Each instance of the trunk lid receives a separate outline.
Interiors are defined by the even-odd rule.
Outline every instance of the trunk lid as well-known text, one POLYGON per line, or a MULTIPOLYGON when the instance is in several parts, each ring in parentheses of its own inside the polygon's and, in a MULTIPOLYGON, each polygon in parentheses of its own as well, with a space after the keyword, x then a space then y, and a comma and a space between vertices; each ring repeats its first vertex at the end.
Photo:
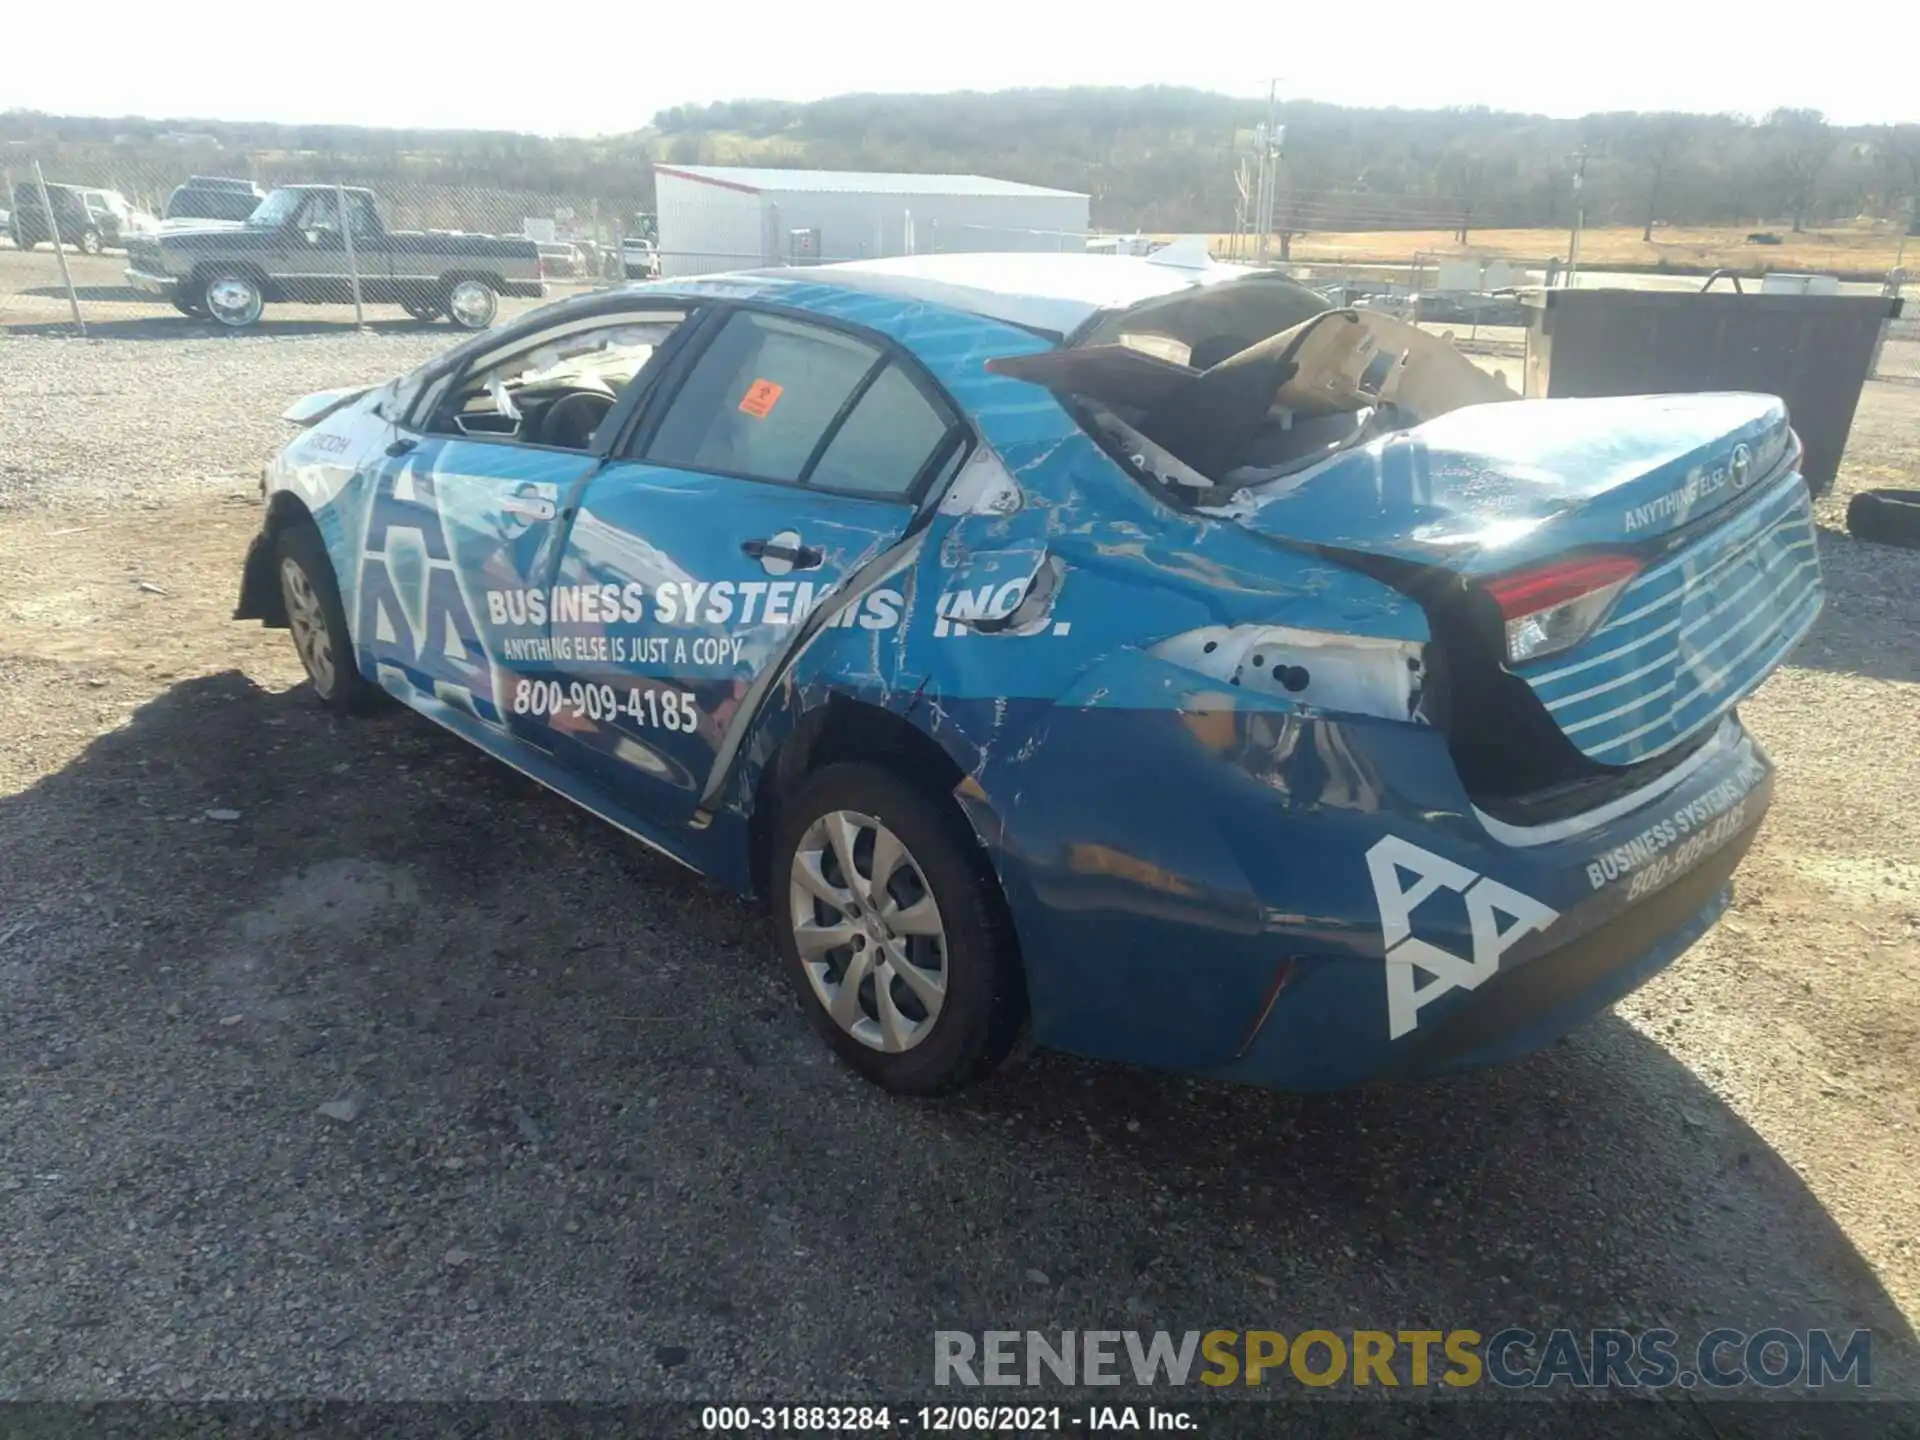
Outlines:
POLYGON ((1506 571, 1581 546, 1656 543, 1721 508, 1749 498, 1755 482, 1768 482, 1794 446, 1783 404, 1771 396, 1730 393, 1588 399, 1556 399, 1469 406, 1333 456, 1307 470, 1241 492, 1221 510, 1258 532, 1356 552, 1436 565, 1470 576, 1506 571))
POLYGON ((1811 501, 1794 464, 1798 451, 1782 403, 1771 396, 1730 393, 1538 401, 1470 406, 1338 455, 1291 476, 1241 492, 1217 511, 1260 533, 1366 559, 1447 572, 1471 582, 1574 556, 1624 553, 1641 565, 1591 631, 1569 648, 1505 669, 1528 687, 1562 735, 1589 761, 1614 768, 1646 761, 1705 731, 1776 668, 1811 626, 1822 601, 1811 501))

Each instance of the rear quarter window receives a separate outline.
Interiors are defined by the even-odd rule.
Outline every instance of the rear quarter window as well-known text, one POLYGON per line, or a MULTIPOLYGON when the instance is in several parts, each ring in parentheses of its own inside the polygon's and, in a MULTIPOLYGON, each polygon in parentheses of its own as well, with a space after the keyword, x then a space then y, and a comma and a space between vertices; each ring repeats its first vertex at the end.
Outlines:
POLYGON ((808 485, 857 493, 901 497, 908 495, 926 466, 945 443, 953 426, 900 365, 890 363, 863 392, 807 477, 808 485))

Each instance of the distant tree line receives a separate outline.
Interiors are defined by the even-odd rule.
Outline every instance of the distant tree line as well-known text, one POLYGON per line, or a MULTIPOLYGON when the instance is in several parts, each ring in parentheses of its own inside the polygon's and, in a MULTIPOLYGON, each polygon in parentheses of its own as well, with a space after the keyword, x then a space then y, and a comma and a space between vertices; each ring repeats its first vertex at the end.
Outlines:
MULTIPOLYGON (((19 111, 0 114, 0 165, 31 155, 88 166, 136 156, 147 164, 202 171, 239 151, 261 178, 482 186, 652 208, 652 161, 976 173, 1089 192, 1096 226, 1164 231, 1225 231, 1235 224, 1238 170, 1266 104, 1182 87, 1042 89, 903 96, 851 95, 811 103, 747 100, 665 109, 633 133, 599 138, 548 138, 515 133, 57 117, 19 111), (224 150, 209 154, 195 134, 212 137, 224 150)), ((1286 136, 1275 225, 1284 232, 1444 228, 1469 238, 1474 229, 1565 226, 1573 216, 1576 170, 1588 224, 1640 226, 1650 238, 1656 225, 1810 227, 1864 217, 1904 221, 1920 235, 1920 125, 1835 127, 1816 111, 1783 109, 1764 116, 1614 113, 1560 120, 1474 108, 1430 111, 1375 110, 1299 102, 1280 107, 1286 136)))

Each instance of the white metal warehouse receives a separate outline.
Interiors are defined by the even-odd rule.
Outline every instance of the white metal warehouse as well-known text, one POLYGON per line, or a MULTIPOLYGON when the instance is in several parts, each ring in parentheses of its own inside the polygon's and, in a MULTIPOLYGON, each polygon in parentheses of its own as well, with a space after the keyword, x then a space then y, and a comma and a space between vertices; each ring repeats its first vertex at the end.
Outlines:
POLYGON ((806 264, 928 253, 999 251, 1084 251, 1089 214, 1089 195, 972 175, 911 174, 655 164, 661 274, 683 276, 786 263, 806 264))

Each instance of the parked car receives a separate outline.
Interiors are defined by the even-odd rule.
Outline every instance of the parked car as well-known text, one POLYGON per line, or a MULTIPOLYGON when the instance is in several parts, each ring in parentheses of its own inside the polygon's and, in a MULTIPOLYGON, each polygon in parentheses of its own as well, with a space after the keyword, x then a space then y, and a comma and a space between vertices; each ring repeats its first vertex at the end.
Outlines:
POLYGON ((119 247, 138 227, 133 208, 118 191, 64 184, 47 184, 47 200, 53 205, 51 218, 34 181, 22 181, 13 186, 9 228, 15 245, 26 250, 53 240, 56 223, 61 242, 91 256, 110 246, 119 247))
POLYGON ((621 240, 621 259, 623 275, 629 280, 658 278, 660 271, 660 262, 655 243, 643 238, 629 236, 621 240))
POLYGON ((1711 926, 1771 797, 1771 767, 1734 709, 1805 635, 1822 603, 1812 512, 1784 407, 1755 394, 1521 400, 1435 337, 1393 318, 1340 309, 1273 273, 1066 254, 946 255, 677 280, 595 292, 542 308, 388 383, 310 396, 285 412, 299 433, 263 474, 264 521, 246 559, 236 617, 289 628, 316 697, 344 715, 392 696, 696 872, 767 900, 783 964, 822 1035, 860 1073, 903 1092, 944 1090, 989 1072, 1021 1038, 1089 1055, 1288 1087, 1319 1088, 1491 1062, 1544 1044, 1646 980, 1711 926))
POLYGON ((164 220, 173 226, 199 221, 244 222, 266 197, 266 192, 250 180, 228 177, 192 176, 171 192, 164 208, 164 220))
POLYGON ((129 243, 127 280, 135 289, 165 297, 184 313, 238 329, 255 324, 268 302, 350 303, 356 272, 363 302, 400 305, 423 322, 444 314, 463 328, 478 330, 493 324, 501 295, 539 297, 545 293, 536 243, 524 238, 385 229, 370 189, 302 185, 276 188, 241 225, 213 222, 136 238, 129 243), (341 223, 339 198, 345 194, 351 237, 341 223), (350 238, 354 265, 347 264, 350 238))
POLYGON ((549 276, 572 277, 591 274, 591 264, 578 245, 567 241, 543 241, 537 243, 543 273, 549 276))

